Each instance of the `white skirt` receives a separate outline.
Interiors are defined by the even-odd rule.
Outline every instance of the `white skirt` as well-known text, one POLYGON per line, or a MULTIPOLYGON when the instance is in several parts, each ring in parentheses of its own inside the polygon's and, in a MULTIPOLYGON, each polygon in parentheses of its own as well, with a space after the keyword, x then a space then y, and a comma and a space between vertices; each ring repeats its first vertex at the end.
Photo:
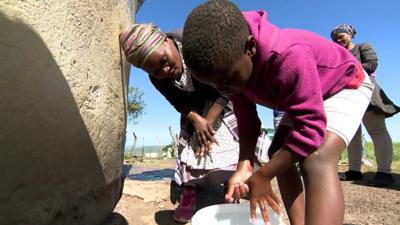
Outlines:
POLYGON ((202 156, 197 156, 195 153, 197 146, 197 139, 195 134, 192 135, 187 143, 184 147, 180 155, 180 161, 184 163, 192 169, 196 169, 209 170, 228 167, 232 166, 237 164, 239 156, 239 143, 234 137, 223 121, 220 127, 216 132, 214 136, 218 142, 218 145, 214 143, 211 145, 212 149, 210 155, 206 154, 202 156))

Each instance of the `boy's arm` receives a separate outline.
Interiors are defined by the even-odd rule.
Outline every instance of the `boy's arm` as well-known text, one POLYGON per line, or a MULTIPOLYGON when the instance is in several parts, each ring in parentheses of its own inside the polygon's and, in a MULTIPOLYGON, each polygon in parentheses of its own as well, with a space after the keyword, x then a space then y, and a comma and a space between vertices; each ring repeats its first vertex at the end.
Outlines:
POLYGON ((260 134, 261 130, 261 122, 258 116, 257 111, 256 104, 248 99, 247 97, 242 94, 237 94, 229 96, 229 98, 233 104, 233 110, 237 119, 239 135, 240 150, 239 161, 248 160, 253 166, 255 148, 257 143, 257 139, 260 134))
POLYGON ((271 185, 271 179, 276 176, 289 169, 296 162, 300 159, 300 156, 293 151, 282 148, 275 154, 273 158, 264 165, 258 170, 251 175, 246 181, 246 185, 241 185, 245 191, 247 188, 250 193, 249 199, 250 205, 250 210, 251 218, 256 219, 256 209, 258 204, 260 206, 261 214, 264 221, 268 221, 268 218, 265 205, 269 205, 276 213, 281 214, 281 206, 282 202, 278 196, 274 192, 271 185))
POLYGON ((255 157, 254 155, 255 149, 260 132, 261 123, 258 117, 255 103, 252 102, 246 97, 242 94, 237 94, 229 97, 233 104, 234 112, 237 119, 239 134, 239 143, 240 147, 239 160, 236 171, 231 177, 229 181, 227 193, 225 197, 227 202, 232 202, 236 199, 239 199, 240 197, 245 195, 248 191, 244 185, 243 185, 246 181, 251 175, 253 171, 253 166, 255 157))
POLYGON ((255 103, 250 101, 247 97, 242 94, 236 94, 229 97, 233 104, 234 112, 237 119, 239 135, 240 150, 239 159, 239 163, 247 161, 252 167, 254 162, 254 154, 257 142, 258 137, 261 131, 261 123, 258 116, 255 103))
POLYGON ((255 149, 258 137, 257 135, 239 135, 239 141, 240 147, 239 160, 236 171, 230 178, 228 184, 228 188, 225 196, 225 200, 232 203, 236 200, 246 196, 249 191, 245 185, 243 185, 252 174, 253 173, 254 155, 254 149, 255 149))
POLYGON ((252 168, 254 164, 255 154, 255 150, 258 138, 258 134, 244 134, 240 135, 239 133, 239 143, 240 147, 239 160, 239 165, 248 165, 252 168))
POLYGON ((281 173, 292 167, 297 162, 302 158, 300 155, 295 152, 284 147, 285 148, 282 148, 274 154, 273 158, 272 158, 257 171, 259 173, 264 177, 270 180, 281 173))

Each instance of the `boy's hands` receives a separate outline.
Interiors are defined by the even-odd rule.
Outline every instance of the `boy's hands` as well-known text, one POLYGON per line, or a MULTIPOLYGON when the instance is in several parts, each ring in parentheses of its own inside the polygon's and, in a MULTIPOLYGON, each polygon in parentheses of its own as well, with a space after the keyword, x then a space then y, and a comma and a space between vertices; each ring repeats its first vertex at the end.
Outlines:
POLYGON ((270 206, 273 210, 279 214, 281 213, 281 201, 275 194, 272 190, 271 184, 269 179, 264 176, 258 171, 253 173, 253 168, 248 160, 244 160, 239 162, 237 171, 233 174, 229 181, 227 194, 225 196, 225 200, 231 203, 238 199, 246 197, 250 192, 250 209, 251 217, 254 221, 256 218, 256 212, 257 204, 260 208, 261 214, 264 221, 265 222, 269 221, 267 211, 267 207, 270 206))
POLYGON ((246 197, 249 191, 249 187, 248 186, 245 182, 252 174, 253 170, 253 168, 251 164, 248 160, 242 160, 244 161, 239 161, 236 172, 233 174, 229 180, 228 185, 228 189, 226 194, 225 197, 226 202, 232 203, 241 198, 242 198, 246 197))
POLYGON ((272 190, 270 180, 263 176, 257 171, 247 179, 246 183, 250 189, 250 212, 252 220, 256 220, 256 209, 258 204, 260 209, 262 218, 265 223, 269 221, 267 210, 267 207, 270 206, 276 213, 281 214, 281 201, 275 194, 272 190))
POLYGON ((194 112, 190 112, 188 115, 188 118, 192 123, 194 127, 197 139, 198 145, 198 147, 196 151, 196 155, 201 156, 205 154, 203 153, 210 153, 211 151, 211 145, 214 143, 218 144, 218 143, 214 136, 215 132, 213 128, 212 124, 209 123, 209 121, 201 116, 194 112))

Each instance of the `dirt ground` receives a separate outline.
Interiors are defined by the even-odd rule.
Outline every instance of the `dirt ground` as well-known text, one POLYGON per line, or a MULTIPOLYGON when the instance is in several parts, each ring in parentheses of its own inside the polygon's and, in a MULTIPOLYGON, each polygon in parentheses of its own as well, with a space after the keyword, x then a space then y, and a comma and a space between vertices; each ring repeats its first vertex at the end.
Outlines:
MULTIPOLYGON (((170 198, 170 181, 173 174, 175 160, 160 160, 158 165, 125 165, 126 178, 122 197, 111 216, 107 220, 104 225, 171 225, 180 224, 174 222, 171 216, 173 211, 176 206, 171 203, 170 198)), ((360 182, 342 182, 343 189, 345 197, 345 213, 344 224, 349 225, 396 225, 400 224, 400 174, 395 174, 396 183, 388 188, 379 188, 367 186, 366 181, 374 176, 373 168, 363 168, 365 176, 364 180, 360 182)), ((339 171, 343 171, 347 170, 347 165, 339 166, 339 171)), ((200 208, 205 206, 213 201, 209 198, 200 208)), ((276 182, 273 180, 273 186, 277 194, 278 192, 276 182)), ((209 196, 211 195, 202 193, 209 196)))

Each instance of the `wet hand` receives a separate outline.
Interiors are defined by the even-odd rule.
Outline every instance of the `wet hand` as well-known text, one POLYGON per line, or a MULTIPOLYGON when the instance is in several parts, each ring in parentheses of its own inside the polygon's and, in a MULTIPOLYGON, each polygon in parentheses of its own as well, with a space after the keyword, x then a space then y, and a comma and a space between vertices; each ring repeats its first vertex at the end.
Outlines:
POLYGON ((232 203, 236 201, 241 198, 243 198, 247 196, 249 192, 249 188, 247 184, 245 182, 252 174, 253 167, 252 169, 252 167, 248 161, 243 161, 245 162, 239 162, 237 171, 232 175, 228 183, 228 188, 227 192, 225 196, 225 201, 231 203, 232 203))
POLYGON ((277 214, 281 214, 281 208, 282 202, 278 197, 272 190, 270 180, 263 176, 259 172, 255 172, 250 176, 246 182, 250 190, 250 211, 251 219, 255 221, 256 219, 256 211, 257 205, 260 209, 261 215, 264 222, 267 223, 269 220, 267 210, 268 206, 272 208, 277 214))

